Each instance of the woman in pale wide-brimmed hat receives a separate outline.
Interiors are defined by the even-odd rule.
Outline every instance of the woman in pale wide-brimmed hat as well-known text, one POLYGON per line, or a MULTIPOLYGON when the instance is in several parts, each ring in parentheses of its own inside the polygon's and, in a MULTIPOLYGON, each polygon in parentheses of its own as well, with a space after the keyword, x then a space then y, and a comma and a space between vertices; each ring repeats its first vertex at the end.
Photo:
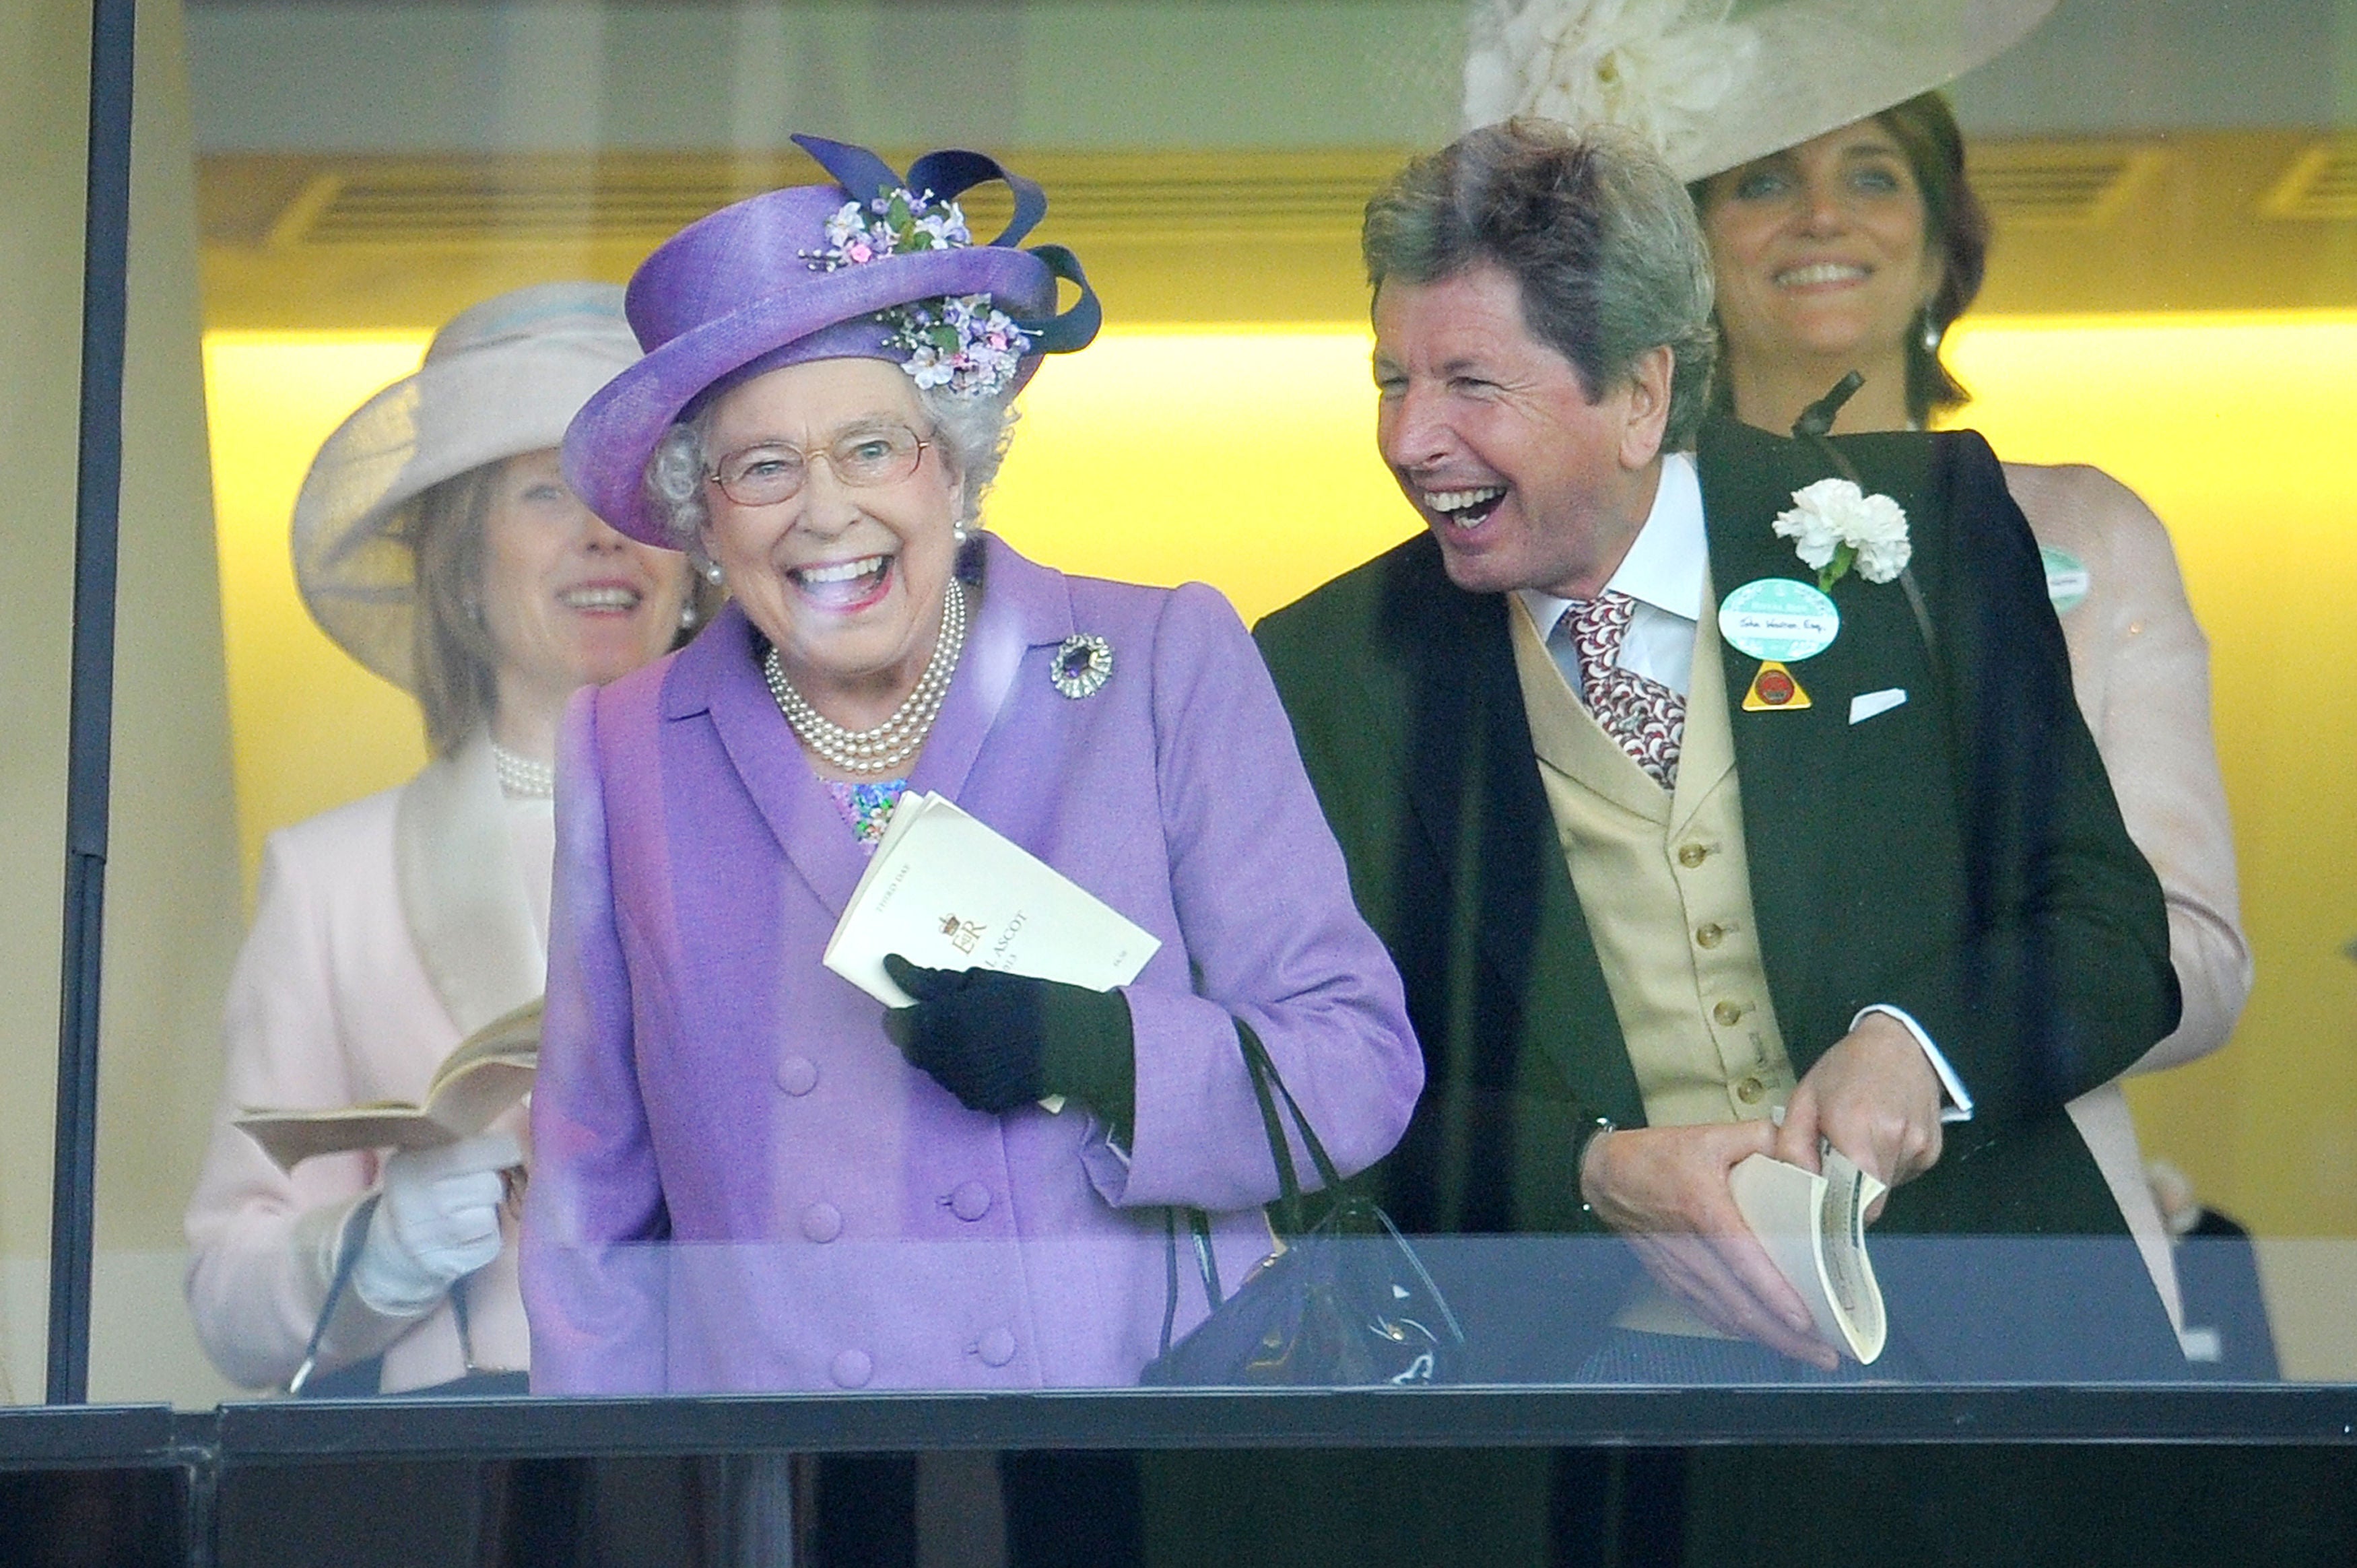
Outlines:
MULTIPOLYGON (((628 304, 647 356, 591 401, 566 435, 566 468, 581 493, 623 532, 697 555, 733 600, 689 650, 574 703, 560 746, 558 892, 523 1254, 536 1391, 1020 1388, 1131 1383, 1156 1351, 1168 1302, 1168 1206, 1213 1211, 1211 1251, 1230 1282, 1265 1255, 1275 1176, 1238 1040, 1249 1026, 1345 1171, 1379 1158, 1404 1128, 1422 1078, 1392 965, 1361 919, 1266 672, 1234 611, 1200 585, 1170 591, 1060 575, 981 531, 978 504, 1003 452, 1012 397, 1045 353, 1081 348, 1094 333, 1097 308, 1068 252, 1017 248, 1046 205, 1038 188, 973 153, 934 153, 900 176, 861 148, 798 137, 832 179, 746 200, 683 230, 640 268, 628 304), (1135 983, 1105 993, 1003 972, 894 969, 916 1004, 888 1011, 820 961, 891 804, 906 790, 940 792, 1160 940, 1135 983), (979 182, 1004 179, 1017 193, 1014 223, 996 242, 973 243, 953 199, 979 182), (1056 316, 1059 277, 1080 294, 1056 316)), ((1181 1334, 1204 1312, 1192 1289, 1177 1303, 1181 1334)))
POLYGON ((247 1107, 339 1107, 375 1100, 419 1101, 442 1058, 468 1034, 536 997, 543 988, 554 827, 551 784, 555 723, 574 689, 619 675, 666 650, 696 617, 692 576, 676 556, 623 538, 590 513, 564 483, 555 446, 586 397, 638 357, 615 285, 565 283, 521 289, 469 308, 437 333, 419 371, 376 395, 328 437, 296 500, 293 540, 297 583, 315 618, 356 660, 418 697, 435 760, 409 782, 273 834, 264 854, 255 922, 233 974, 225 1014, 226 1072, 212 1141, 186 1219, 192 1257, 186 1289, 201 1340, 221 1370, 244 1386, 285 1385, 294 1379, 333 1289, 337 1305, 316 1345, 319 1375, 382 1355, 381 1389, 390 1392, 526 1366, 527 1344, 500 1174, 522 1162, 520 1110, 464 1144, 418 1154, 319 1155, 284 1172, 230 1119, 247 1107))
MULTIPOLYGON (((1837 432, 1917 428, 1967 401, 1939 356, 1944 331, 1970 306, 1982 280, 1991 226, 1966 177, 1964 139, 1938 87, 2010 48, 2050 12, 2054 0, 1820 0, 1755 6, 1732 20, 1725 5, 1620 5, 1606 0, 1501 0, 1480 9, 1466 72, 1469 124, 1529 112, 1575 123, 1616 122, 1648 134, 1691 186, 1714 258, 1722 351, 1715 401, 1744 422, 1781 433, 1850 370, 1865 378, 1833 425, 1837 432)), ((2044 553, 2081 706, 2108 768, 2126 827, 2163 883, 2183 1020, 2131 1070, 2147 1072, 2195 1059, 2224 1045, 2252 986, 2252 955, 2241 929, 2233 839, 2212 730, 2206 638, 2192 618, 2167 530, 2136 495, 2098 468, 2007 463, 2007 479, 2044 553)), ((2119 1204, 2174 1323, 2183 1323, 2177 1273, 2121 1089, 2115 1081, 2068 1107, 2119 1204)))

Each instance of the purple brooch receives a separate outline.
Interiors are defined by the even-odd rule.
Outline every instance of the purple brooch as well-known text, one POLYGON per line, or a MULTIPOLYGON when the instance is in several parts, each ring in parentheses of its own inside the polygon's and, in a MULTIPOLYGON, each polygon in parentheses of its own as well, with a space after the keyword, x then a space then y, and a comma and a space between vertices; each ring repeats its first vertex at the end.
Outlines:
POLYGON ((1093 694, 1104 685, 1113 671, 1113 650, 1107 639, 1093 634, 1076 634, 1062 641, 1050 664, 1050 678, 1057 690, 1069 699, 1079 700, 1093 694))

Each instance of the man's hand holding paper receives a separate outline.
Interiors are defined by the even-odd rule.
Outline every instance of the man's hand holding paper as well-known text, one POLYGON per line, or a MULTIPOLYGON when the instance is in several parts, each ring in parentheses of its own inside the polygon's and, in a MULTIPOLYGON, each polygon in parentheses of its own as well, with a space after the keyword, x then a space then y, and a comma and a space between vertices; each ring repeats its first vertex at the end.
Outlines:
MULTIPOLYGON (((1942 1154, 1941 1084, 1917 1041, 1888 1014, 1871 1013, 1821 1057, 1801 1079, 1784 1111, 1772 1152, 1775 1158, 1812 1172, 1820 1170, 1819 1142, 1827 1142, 1887 1187, 1896 1187, 1932 1168, 1942 1154)), ((1879 1218, 1883 1200, 1878 1197, 1867 1211, 1868 1222, 1879 1218)))
POLYGON ((1772 1153, 1777 1130, 1764 1122, 1620 1129, 1590 1141, 1580 1173, 1582 1195, 1599 1218, 1628 1240, 1652 1277, 1720 1332, 1748 1338, 1829 1371, 1839 1363, 1836 1350, 1815 1335, 1810 1309, 1776 1267, 1735 1204, 1727 1174, 1747 1157, 1772 1153))
MULTIPOLYGON (((1620 1130, 1591 1142, 1580 1174, 1583 1196, 1601 1219, 1629 1240, 1652 1277, 1719 1331, 1749 1338, 1828 1371, 1839 1365, 1839 1352, 1739 1209, 1729 1182, 1735 1167, 1758 1154, 1808 1173, 1823 1173, 1822 1146, 1829 1144, 1882 1187, 1895 1187, 1932 1168, 1942 1152, 1941 1085, 1917 1041, 1895 1020, 1878 1013, 1867 1015, 1804 1074, 1777 1124, 1761 1122, 1620 1130)), ((1865 1211, 1868 1224, 1881 1213, 1885 1197, 1878 1191, 1865 1211)))

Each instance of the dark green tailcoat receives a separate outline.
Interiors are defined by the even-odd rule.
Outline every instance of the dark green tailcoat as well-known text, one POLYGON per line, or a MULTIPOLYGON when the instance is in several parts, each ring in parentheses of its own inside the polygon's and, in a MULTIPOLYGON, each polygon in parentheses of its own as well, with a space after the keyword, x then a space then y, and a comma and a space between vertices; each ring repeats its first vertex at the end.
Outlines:
MULTIPOLYGON (((1794 1068, 1803 1074, 1867 1003, 1902 1006, 1937 1040, 1976 1099, 1974 1120, 1950 1128, 1940 1165, 1893 1196, 1881 1233, 2118 1234, 2124 1225, 2062 1103, 2117 1074, 2173 1026, 2179 1006, 2159 886, 2125 832, 2104 769, 2072 699, 2066 652, 2031 536, 1985 442, 1964 434, 1847 436, 1838 443, 1867 486, 1904 506, 1930 639, 1899 583, 1869 584, 1853 571, 1832 589, 1842 628, 1830 649, 1793 668, 1814 704, 1804 711, 1743 712, 1757 661, 1727 648, 1726 677, 1758 929, 1770 993, 1794 1068), (1852 697, 1904 688, 1904 704, 1853 725, 1852 697)), ((1639 1124, 1644 1114, 1625 1045, 1542 789, 1509 640, 1505 596, 1458 590, 1426 535, 1402 545, 1264 620, 1256 632, 1293 721, 1308 768, 1347 856, 1358 901, 1398 962, 1428 1065, 1427 1088, 1407 1137, 1372 1179, 1403 1227, 1429 1233, 1591 1230, 1572 1181, 1570 1148, 1591 1117, 1639 1124)), ((1706 427, 1698 454, 1713 582, 1719 595, 1760 577, 1813 578, 1770 521, 1829 467, 1822 450, 1720 420, 1706 427)))

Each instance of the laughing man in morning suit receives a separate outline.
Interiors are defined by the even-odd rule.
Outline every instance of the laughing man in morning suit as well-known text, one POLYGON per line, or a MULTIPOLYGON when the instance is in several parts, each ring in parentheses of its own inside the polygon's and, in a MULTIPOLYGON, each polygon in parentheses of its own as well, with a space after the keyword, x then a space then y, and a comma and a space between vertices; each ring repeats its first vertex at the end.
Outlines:
MULTIPOLYGON (((1373 293, 1378 446, 1426 532, 1266 619, 1257 629, 1364 911, 1397 960, 1427 1060, 1426 1090, 1406 1138, 1372 1179, 1400 1224, 1415 1232, 1619 1235, 1620 1275, 1601 1288, 1534 1266, 1508 1290, 1469 1280, 1465 1306, 1589 1325, 1498 1375, 1685 1382, 1854 1376, 1736 1215, 1727 1173, 1754 1153, 1815 1168, 1822 1139, 1892 1187, 1874 1230, 1894 1351, 1874 1374, 1941 1379, 2155 1376, 2178 1358, 2167 1318, 2063 1104, 2119 1072, 2173 1026, 2179 1009, 2159 886, 2128 839, 2072 693, 2034 543, 1986 445, 1971 433, 1788 440, 1702 413, 1713 349, 1710 268, 1685 192, 1667 167, 1631 141, 1522 120, 1477 131, 1407 167, 1370 204, 1363 243, 1373 293), (1903 513, 1818 570, 1775 525, 1807 487, 1843 472, 1903 513), (1770 645, 1719 610, 1805 586, 1831 601, 1811 622, 1824 646, 1770 645)), ((1474 1354, 1534 1335, 1466 1313, 1474 1354)), ((1836 505, 1787 524, 1804 549, 1847 516, 1836 505)))

